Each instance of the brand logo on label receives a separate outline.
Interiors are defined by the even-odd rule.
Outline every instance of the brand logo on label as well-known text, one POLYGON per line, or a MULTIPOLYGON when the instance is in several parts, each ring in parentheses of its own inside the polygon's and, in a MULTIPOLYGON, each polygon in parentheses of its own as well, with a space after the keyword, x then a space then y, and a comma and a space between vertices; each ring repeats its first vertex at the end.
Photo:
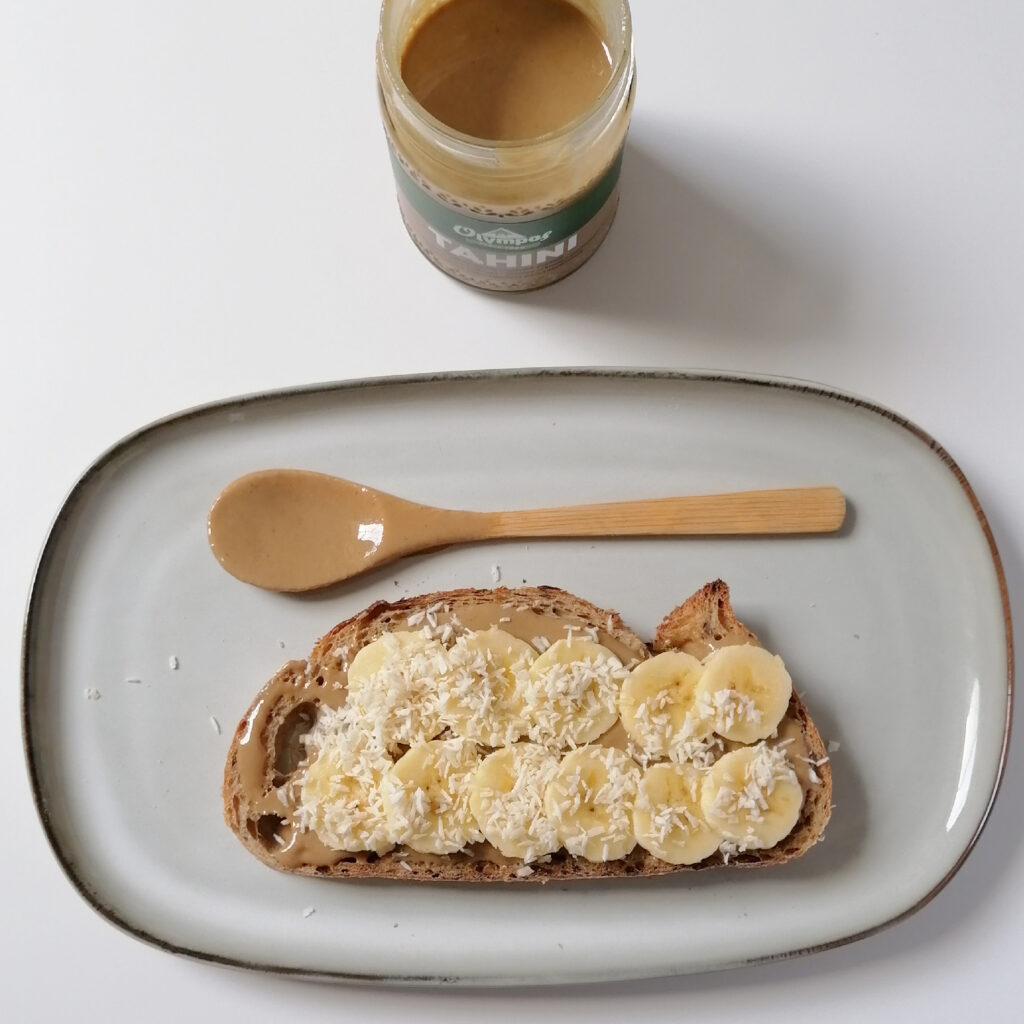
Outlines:
POLYGON ((486 246, 509 250, 517 250, 528 245, 534 245, 547 241, 553 233, 550 229, 542 234, 527 236, 503 227, 483 232, 479 232, 473 228, 462 224, 455 224, 454 231, 460 236, 486 246))
MULTIPOLYGON (((425 224, 426 229, 433 235, 437 248, 450 255, 465 261, 490 268, 521 269, 542 266, 550 262, 556 262, 566 257, 578 247, 579 234, 575 233, 551 245, 523 252, 513 251, 497 252, 480 250, 461 243, 470 239, 464 231, 455 230, 461 237, 457 239, 449 238, 431 224, 425 224)), ((553 232, 549 231, 539 236, 542 240, 548 238, 553 232)))

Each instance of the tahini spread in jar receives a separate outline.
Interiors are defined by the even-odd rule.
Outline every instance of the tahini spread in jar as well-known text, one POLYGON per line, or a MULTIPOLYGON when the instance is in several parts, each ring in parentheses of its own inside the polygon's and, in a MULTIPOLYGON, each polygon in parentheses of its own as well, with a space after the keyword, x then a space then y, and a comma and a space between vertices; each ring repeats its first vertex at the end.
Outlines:
POLYGON ((569 274, 593 254, 609 229, 617 207, 621 155, 632 106, 634 75, 630 16, 626 0, 447 0, 384 0, 377 54, 382 112, 397 182, 400 210, 409 233, 423 253, 449 275, 482 288, 512 291, 544 286, 569 274))
POLYGON ((402 54, 401 76, 412 93, 429 113, 449 127, 476 138, 509 141, 536 138, 561 129, 590 110, 604 88, 611 72, 608 52, 593 21, 567 0, 450 0, 421 22, 407 43, 402 54))

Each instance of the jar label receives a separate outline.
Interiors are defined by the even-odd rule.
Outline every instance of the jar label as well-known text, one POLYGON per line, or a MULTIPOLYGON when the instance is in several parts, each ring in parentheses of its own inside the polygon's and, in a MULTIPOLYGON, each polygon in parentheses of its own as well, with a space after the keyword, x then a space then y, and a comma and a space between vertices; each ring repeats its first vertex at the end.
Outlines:
POLYGON ((499 217, 473 211, 447 203, 418 184, 391 150, 401 210, 408 230, 421 250, 445 271, 468 282, 484 287, 521 288, 528 277, 527 287, 544 284, 568 273, 565 263, 581 264, 605 235, 616 210, 622 152, 593 187, 569 205, 550 212, 499 217))

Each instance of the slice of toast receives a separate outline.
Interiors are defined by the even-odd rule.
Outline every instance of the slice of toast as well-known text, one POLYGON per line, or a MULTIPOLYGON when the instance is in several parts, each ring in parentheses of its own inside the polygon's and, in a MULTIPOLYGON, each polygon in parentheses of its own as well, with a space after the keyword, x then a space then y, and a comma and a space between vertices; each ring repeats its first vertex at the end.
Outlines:
MULTIPOLYGON (((263 688, 236 729, 227 758, 223 786, 224 811, 227 824, 251 853, 277 870, 313 876, 390 878, 458 882, 499 881, 545 882, 551 880, 665 874, 725 865, 751 867, 781 863, 801 855, 821 838, 831 810, 831 774, 824 746, 800 697, 794 692, 773 742, 790 741, 791 761, 804 792, 803 808, 792 832, 773 848, 734 853, 720 852, 693 866, 675 866, 638 847, 620 861, 594 862, 571 856, 564 849, 526 867, 517 859, 503 857, 487 842, 474 843, 451 855, 424 854, 400 847, 381 855, 371 852, 349 853, 328 849, 315 834, 292 825, 297 787, 309 755, 304 742, 323 706, 338 707, 344 703, 347 666, 358 651, 384 633, 407 629, 424 622, 439 631, 488 628, 495 625, 527 641, 562 636, 567 627, 588 633, 628 665, 666 650, 683 650, 698 657, 727 644, 758 643, 757 638, 736 619, 725 582, 715 580, 668 614, 658 628, 651 648, 625 626, 616 612, 602 609, 555 587, 448 591, 390 603, 379 602, 338 625, 318 641, 307 661, 290 661, 263 688)), ((596 742, 625 748, 628 739, 619 722, 596 742)))

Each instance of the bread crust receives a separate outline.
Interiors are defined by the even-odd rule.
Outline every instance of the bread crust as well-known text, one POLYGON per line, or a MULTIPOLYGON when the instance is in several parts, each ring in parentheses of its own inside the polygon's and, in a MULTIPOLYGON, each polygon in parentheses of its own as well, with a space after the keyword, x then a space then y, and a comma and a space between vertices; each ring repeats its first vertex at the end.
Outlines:
POLYGON ((289 661, 261 690, 234 732, 226 763, 222 790, 226 823, 252 855, 275 869, 297 874, 335 878, 347 877, 476 883, 493 882, 543 883, 547 881, 661 875, 726 866, 757 867, 779 864, 801 855, 821 839, 832 809, 832 779, 825 746, 801 698, 794 691, 783 725, 799 734, 811 764, 796 766, 805 788, 805 803, 793 832, 773 848, 724 856, 720 852, 694 866, 678 866, 662 861, 639 846, 621 860, 594 863, 559 850, 547 863, 533 863, 528 874, 520 861, 502 857, 483 842, 451 855, 426 855, 400 849, 382 855, 334 853, 328 858, 313 856, 305 863, 282 857, 282 848, 293 846, 293 837, 281 838, 282 825, 287 832, 288 804, 279 800, 300 767, 296 752, 298 735, 310 729, 316 709, 333 687, 340 688, 338 662, 345 666, 358 650, 390 629, 401 626, 409 615, 446 605, 461 616, 483 606, 524 607, 563 622, 594 627, 641 660, 664 650, 681 649, 702 656, 718 645, 759 641, 734 615, 727 584, 718 580, 707 584, 664 617, 650 648, 623 623, 617 612, 600 608, 563 590, 550 586, 438 592, 392 602, 379 601, 339 624, 318 640, 307 661, 289 661), (254 770, 252 752, 266 752, 254 770), (254 800, 253 772, 259 773, 254 800))

